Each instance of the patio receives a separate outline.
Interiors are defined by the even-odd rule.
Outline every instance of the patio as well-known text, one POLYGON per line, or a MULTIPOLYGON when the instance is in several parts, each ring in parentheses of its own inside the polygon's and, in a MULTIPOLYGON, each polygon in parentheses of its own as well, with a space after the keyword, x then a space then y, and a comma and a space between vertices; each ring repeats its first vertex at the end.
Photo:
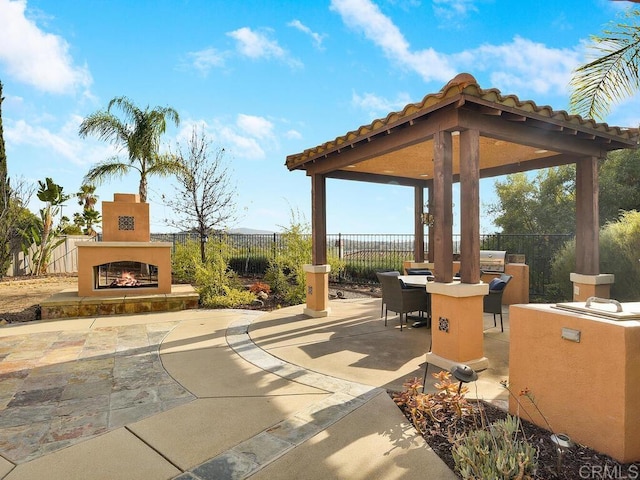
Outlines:
MULTIPOLYGON (((169 478, 192 479, 248 478, 296 478, 295 471, 306 478, 373 478, 377 472, 385 472, 385 478, 456 478, 408 423, 384 389, 400 390, 405 379, 423 375, 430 330, 406 328, 401 332, 396 317, 390 315, 387 328, 380 316, 380 298, 332 300, 333 316, 321 319, 308 319, 300 305, 271 312, 239 310, 199 310, 37 322, 0 329, 2 405, 0 409, 5 435, 0 444, 0 478, 15 480, 37 478, 66 479, 81 478, 89 468, 96 479, 169 478), (96 361, 104 367, 95 370, 96 361)), ((505 406, 506 393, 498 383, 507 376, 508 319, 503 333, 493 326, 492 315, 485 316, 485 343, 490 364, 471 388, 471 395, 505 406)))
MULTIPOLYGON (((380 317, 380 299, 344 299, 330 302, 332 315, 322 318, 310 318, 302 313, 302 309, 293 307, 274 311, 258 318, 250 327, 249 334, 257 346, 279 358, 314 371, 391 390, 402 390, 405 380, 415 377, 423 378, 426 356, 431 339, 431 329, 410 327, 400 331, 398 317, 390 312, 388 318, 388 326, 384 327, 384 319, 380 317)), ((485 354, 489 361, 489 368, 479 373, 478 382, 470 386, 469 397, 482 399, 507 409, 508 392, 499 384, 508 377, 509 335, 508 307, 503 306, 504 332, 500 332, 500 325, 494 328, 493 315, 484 313, 484 340, 485 354)), ((438 367, 430 365, 426 391, 434 391, 430 374, 439 371, 438 367)))

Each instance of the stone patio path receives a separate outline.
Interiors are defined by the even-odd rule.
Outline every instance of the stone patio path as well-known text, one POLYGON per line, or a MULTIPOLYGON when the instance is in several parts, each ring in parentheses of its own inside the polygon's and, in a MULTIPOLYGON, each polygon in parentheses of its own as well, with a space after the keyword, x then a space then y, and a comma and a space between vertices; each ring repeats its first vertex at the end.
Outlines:
POLYGON ((19 464, 185 403, 196 398, 171 378, 162 367, 158 352, 161 341, 178 322, 164 322, 145 325, 135 325, 37 333, 4 337, 0 338, 0 455, 19 464))

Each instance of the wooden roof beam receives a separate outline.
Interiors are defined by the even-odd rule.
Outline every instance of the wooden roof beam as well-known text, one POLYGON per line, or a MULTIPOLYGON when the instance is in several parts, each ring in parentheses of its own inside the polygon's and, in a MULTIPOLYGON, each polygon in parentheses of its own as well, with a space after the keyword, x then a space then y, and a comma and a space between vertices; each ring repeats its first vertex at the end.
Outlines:
POLYGON ((423 180, 404 177, 398 177, 390 175, 375 174, 352 171, 338 170, 326 174, 326 178, 330 178, 354 181, 359 181, 371 183, 386 184, 398 185, 402 186, 421 187, 426 188, 428 184, 428 180, 423 180))
POLYGON ((501 117, 512 122, 526 122, 527 118, 526 116, 522 115, 520 115, 505 111, 503 111, 501 117))
POLYGON ((521 162, 514 164, 510 164, 481 169, 480 174, 480 178, 488 178, 506 175, 515 173, 528 171, 575 163, 582 157, 564 154, 557 155, 539 158, 521 162))
POLYGON ((503 111, 500 109, 483 105, 480 105, 478 109, 479 113, 484 114, 482 115, 498 116, 502 115, 503 111))
MULTIPOLYGON (((556 133, 535 128, 528 128, 527 124, 516 122, 505 122, 500 118, 480 115, 472 110, 462 109, 459 112, 460 127, 465 128, 478 128, 482 135, 519 144, 574 155, 603 157, 609 148, 605 149, 600 143, 581 138, 562 135, 560 132, 556 133)), ((626 145, 618 148, 628 148, 626 145)))

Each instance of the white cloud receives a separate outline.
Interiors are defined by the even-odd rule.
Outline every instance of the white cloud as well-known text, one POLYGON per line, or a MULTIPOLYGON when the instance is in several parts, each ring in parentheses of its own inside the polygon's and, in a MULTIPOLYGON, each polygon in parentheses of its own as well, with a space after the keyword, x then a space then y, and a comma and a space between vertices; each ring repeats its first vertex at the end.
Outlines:
MULTIPOLYGON (((431 49, 413 51, 400 30, 389 18, 382 14, 378 7, 369 0, 332 0, 331 9, 338 12, 346 25, 364 34, 371 42, 380 47, 389 59, 420 75, 425 82, 436 80, 446 82, 462 71, 478 72, 490 69, 490 84, 504 91, 541 94, 567 95, 572 71, 581 63, 580 47, 557 49, 517 36, 511 42, 499 45, 488 44, 453 55, 446 55, 431 49)), ((352 102, 365 109, 369 104, 371 111, 385 111, 385 105, 393 107, 393 103, 369 94, 362 96, 354 94, 352 102)), ((475 9, 473 2, 464 0, 439 0, 439 4, 464 13, 475 9)))
POLYGON ((302 23, 299 20, 295 19, 287 24, 287 25, 291 27, 295 28, 304 33, 310 36, 313 40, 316 47, 320 49, 322 48, 322 42, 326 35, 314 32, 307 26, 302 23))
POLYGON ((186 119, 182 121, 176 139, 182 146, 187 145, 194 127, 199 130, 203 130, 209 140, 218 146, 222 147, 234 157, 251 160, 260 160, 266 158, 265 147, 261 143, 269 134, 270 127, 266 126, 259 117, 244 115, 239 115, 235 124, 229 122, 225 119, 217 118, 209 122, 204 120, 186 119))
POLYGON ((62 37, 41 31, 36 24, 25 16, 26 0, 0 0, 0 63, 4 64, 8 74, 17 80, 33 86, 42 91, 55 94, 72 93, 79 88, 88 89, 92 81, 89 71, 86 65, 82 67, 75 65, 69 53, 69 45, 62 37))
POLYGON ((188 53, 189 58, 192 60, 192 65, 204 75, 208 74, 211 68, 216 67, 223 67, 225 62, 225 55, 219 52, 214 48, 207 48, 202 50, 188 53))
POLYGON ((274 127, 272 123, 266 119, 262 117, 243 114, 238 114, 237 121, 236 123, 241 130, 254 137, 262 139, 267 138, 273 138, 273 129, 274 127))
POLYGON ((568 94, 568 86, 572 71, 580 64, 581 55, 578 49, 557 49, 519 37, 515 37, 512 42, 499 45, 484 45, 457 55, 454 62, 464 68, 474 71, 485 70, 489 64, 492 68, 490 76, 492 85, 502 90, 515 92, 522 91, 543 94, 549 93, 568 94))
POLYGON ((463 17, 467 16, 469 12, 477 12, 477 8, 474 4, 474 0, 434 0, 433 4, 434 13, 439 17, 447 21, 456 20, 456 21, 463 17))
POLYGON ((13 145, 24 145, 34 147, 43 151, 47 151, 65 159, 78 166, 85 166, 95 162, 101 161, 118 154, 114 147, 103 142, 80 139, 77 134, 82 118, 73 114, 62 126, 58 131, 53 131, 42 125, 30 123, 23 119, 13 122, 6 122, 4 133, 7 143, 13 145))
POLYGON ((273 58, 282 61, 292 67, 297 68, 302 66, 301 62, 293 57, 274 40, 272 40, 264 33, 254 31, 247 27, 243 27, 239 29, 228 33, 228 35, 236 40, 236 46, 239 53, 247 57, 254 59, 264 58, 269 59, 273 58))
POLYGON ((302 134, 296 130, 290 129, 292 130, 289 130, 285 133, 285 137, 288 139, 295 140, 302 139, 302 134))
POLYGON ((398 111, 405 107, 411 101, 408 94, 404 93, 398 94, 395 100, 390 100, 376 95, 372 93, 366 93, 361 95, 354 92, 352 95, 352 104, 357 107, 365 111, 373 117, 378 117, 381 115, 385 115, 392 111, 398 111))
POLYGON ((337 12, 347 26, 363 33, 369 40, 382 49, 383 53, 390 59, 396 62, 403 67, 414 71, 426 81, 436 80, 441 81, 449 81, 456 73, 447 57, 430 48, 418 51, 412 51, 408 42, 395 24, 381 12, 379 8, 369 0, 331 0, 331 9, 337 12))

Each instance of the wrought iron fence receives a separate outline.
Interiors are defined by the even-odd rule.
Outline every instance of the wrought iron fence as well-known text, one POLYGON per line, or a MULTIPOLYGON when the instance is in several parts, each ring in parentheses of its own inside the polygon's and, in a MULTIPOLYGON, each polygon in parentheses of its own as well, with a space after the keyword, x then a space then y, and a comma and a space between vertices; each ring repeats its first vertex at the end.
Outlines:
MULTIPOLYGON (((410 234, 328 234, 327 239, 328 260, 340 260, 344 268, 333 280, 344 281, 371 282, 376 280, 375 272, 379 270, 401 270, 404 261, 413 259, 414 236, 410 234)), ((531 296, 544 296, 545 285, 550 283, 552 257, 564 243, 572 238, 572 235, 535 235, 503 234, 481 234, 481 249, 506 251, 510 254, 522 255, 529 266, 531 296)), ((219 234, 233 248, 234 254, 229 266, 238 273, 248 275, 261 275, 265 273, 269 260, 284 247, 283 235, 276 233, 270 234, 219 234)), ((175 245, 184 243, 188 240, 199 241, 196 234, 151 234, 152 241, 160 241, 171 242, 175 245)), ((460 235, 454 235, 453 252, 460 253, 460 235)), ((428 249, 427 238, 424 247, 428 249)))

